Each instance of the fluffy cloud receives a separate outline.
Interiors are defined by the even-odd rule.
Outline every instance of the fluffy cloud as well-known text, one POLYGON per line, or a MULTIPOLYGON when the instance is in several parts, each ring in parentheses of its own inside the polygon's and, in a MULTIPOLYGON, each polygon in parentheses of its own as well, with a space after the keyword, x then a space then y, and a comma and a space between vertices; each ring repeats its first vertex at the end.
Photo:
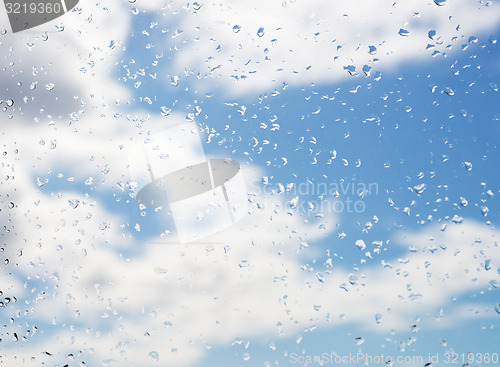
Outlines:
MULTIPOLYGON (((264 1, 240 1, 203 2, 201 7, 192 5, 185 7, 171 3, 156 15, 157 30, 146 28, 150 35, 148 40, 157 44, 167 44, 171 50, 164 72, 172 76, 188 77, 200 90, 210 90, 218 85, 232 95, 261 92, 282 88, 282 83, 300 85, 331 83, 352 75, 365 76, 376 72, 397 70, 399 66, 416 61, 430 63, 434 58, 459 53, 462 45, 467 44, 470 37, 481 37, 483 43, 500 22, 500 14, 497 3, 480 3, 463 0, 453 0, 442 2, 440 7, 431 1, 424 2, 350 1, 264 1)), ((142 5, 149 10, 155 9, 151 3, 142 5)))

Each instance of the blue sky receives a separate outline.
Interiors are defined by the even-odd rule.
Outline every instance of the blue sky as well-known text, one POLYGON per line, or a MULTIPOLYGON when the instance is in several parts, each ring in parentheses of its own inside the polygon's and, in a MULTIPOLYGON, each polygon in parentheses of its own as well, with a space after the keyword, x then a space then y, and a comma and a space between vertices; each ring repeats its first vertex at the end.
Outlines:
MULTIPOLYGON (((17 224, 26 257, 47 262, 39 268, 20 258, 18 270, 10 270, 11 288, 20 290, 19 303, 33 304, 33 314, 16 318, 15 326, 28 322, 38 324, 39 334, 22 344, 28 356, 49 347, 59 362, 73 349, 84 350, 80 358, 90 365, 126 363, 131 365, 242 366, 290 365, 290 353, 320 355, 326 352, 429 356, 438 353, 498 353, 499 335, 499 258, 497 230, 500 188, 498 183, 500 116, 498 109, 498 10, 494 2, 483 27, 473 19, 450 31, 432 16, 433 12, 450 10, 459 19, 469 9, 457 0, 441 7, 421 4, 421 18, 396 26, 410 30, 409 39, 419 51, 413 54, 401 44, 399 34, 377 45, 377 54, 366 61, 371 34, 350 38, 344 32, 332 42, 342 58, 351 59, 360 75, 351 77, 344 68, 352 61, 327 69, 313 37, 318 27, 335 30, 313 17, 305 28, 291 29, 286 17, 259 39, 244 21, 245 6, 241 6, 223 26, 205 14, 210 6, 184 12, 179 4, 158 11, 153 4, 115 5, 115 11, 125 17, 112 20, 95 10, 97 26, 128 24, 126 30, 75 47, 79 59, 97 59, 97 70, 69 84, 64 70, 52 66, 43 78, 55 79, 57 95, 36 94, 35 109, 14 110, 20 125, 5 127, 10 139, 20 145, 22 157, 16 164, 19 180, 2 190, 18 190, 17 224), (249 220, 215 238, 214 246, 158 248, 161 232, 176 231, 167 209, 156 213, 149 207, 142 216, 128 189, 121 191, 115 183, 127 181, 125 150, 141 139, 150 121, 161 126, 195 111, 197 106, 202 110, 195 122, 217 134, 203 143, 206 156, 230 158, 242 162, 247 179, 247 191, 266 207, 262 212, 251 202, 249 220), (293 183, 296 187, 310 180, 312 185, 375 184, 378 190, 363 198, 347 193, 325 199, 363 201, 362 212, 314 212, 298 209, 286 214, 295 195, 303 203, 321 201, 315 193, 260 194, 265 190, 293 183), (272 47, 294 47, 296 42, 312 55, 308 61, 292 53, 281 72, 272 47), (66 113, 55 117, 37 111, 50 102, 63 111, 80 110, 80 121, 65 126, 66 113), (438 29, 439 40, 426 39, 442 53, 435 57, 418 36, 428 34, 427 20, 438 29), (57 137, 58 147, 51 152, 45 145, 30 146, 21 139, 37 141, 57 137), (81 259, 75 239, 80 237, 91 255, 90 260, 81 259), (81 207, 68 212, 67 199, 79 197, 81 207), (223 37, 233 24, 244 24, 240 33, 223 37), (77 337, 76 348, 60 345, 74 333, 77 337), (130 289, 137 289, 138 295, 116 307, 130 289), (335 42, 350 51, 351 43, 364 51, 343 54, 335 42), (43 288, 49 294, 47 301, 32 303, 43 288), (79 97, 64 106, 66 88, 79 97), (80 226, 88 210, 96 224, 80 226), (361 67, 366 62, 372 66, 372 75, 364 77, 361 67), (259 59, 265 46, 273 67, 259 59), (285 213, 272 213, 273 203, 286 208, 285 213), (35 187, 36 177, 49 180, 43 187, 35 187), (37 220, 43 222, 42 233, 32 230, 37 220), (26 280, 37 292, 21 291, 26 280), (277 276, 288 276, 284 285, 275 285, 277 276), (171 116, 161 116, 162 105, 172 110, 171 116), (107 161, 111 167, 110 174, 99 173, 107 161), (247 259, 251 265, 247 274, 240 260, 247 259), (95 230, 103 222, 110 223, 109 230, 95 230), (119 46, 108 51, 110 41, 120 40, 119 46), (93 293, 94 283, 103 287, 103 293, 93 293), (237 48, 231 37, 244 36, 237 48), (148 355, 151 350, 159 353, 158 362, 148 355), (180 76, 178 86, 170 84, 174 75, 180 76), (133 6, 145 13, 130 16, 133 6), (246 75, 248 79, 235 81, 232 75, 246 75), (38 241, 44 244, 39 250, 29 247, 38 241), (277 324, 283 323, 286 331, 280 336, 277 324), (49 278, 54 271, 60 273, 61 280, 49 278), (163 323, 175 319, 172 331, 163 323), (105 342, 95 335, 96 330, 105 334, 105 342), (94 176, 93 184, 84 185, 87 177, 94 176), (74 317, 75 310, 83 312, 80 321, 74 317), (411 292, 424 294, 412 301, 411 292), (42 125, 31 121, 40 114, 42 125), (367 249, 355 246, 362 239, 367 249), (360 278, 349 285, 350 275, 360 278), (62 321, 52 324, 50 315, 62 321), (42 206, 32 207, 38 197, 42 206), (250 62, 243 53, 250 49, 250 62), (183 76, 183 61, 189 77, 183 76), (280 24, 287 33, 281 38, 280 24), (382 241, 378 254, 376 241, 382 241)), ((68 28, 66 35, 51 34, 49 47, 77 43, 77 32, 68 28)), ((21 58, 26 61, 23 39, 10 39, 21 58)), ((17 357, 16 344, 10 342, 3 352, 4 358, 17 357)), ((9 315, 16 314, 17 305, 11 305, 9 315)), ((6 88, 2 100, 14 93, 6 88)), ((272 15, 280 12, 270 5, 272 15)))

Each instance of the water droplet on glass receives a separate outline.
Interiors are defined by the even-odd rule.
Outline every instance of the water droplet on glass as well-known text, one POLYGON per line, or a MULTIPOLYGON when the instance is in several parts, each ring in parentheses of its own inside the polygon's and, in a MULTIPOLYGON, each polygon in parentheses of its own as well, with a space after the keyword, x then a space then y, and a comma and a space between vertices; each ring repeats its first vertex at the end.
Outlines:
POLYGON ((446 1, 447 0, 434 0, 434 3, 439 6, 441 6, 445 5, 446 1))
POLYGON ((482 206, 481 208, 481 212, 483 216, 487 216, 489 212, 489 208, 486 206, 482 206))
POLYGON ((490 259, 486 259, 484 265, 485 270, 489 271, 490 269, 491 271, 491 264, 492 260, 490 259))
POLYGON ((373 55, 376 54, 377 50, 378 49, 374 46, 373 45, 369 46, 369 54, 373 55))
POLYGON ((466 207, 468 204, 468 202, 466 198, 462 197, 460 197, 460 205, 464 207, 466 207))
POLYGON ((447 86, 444 90, 444 91, 447 95, 452 96, 456 93, 455 92, 452 88, 448 87, 447 86))
POLYGON ((155 351, 150 351, 148 355, 154 360, 157 362, 159 361, 159 353, 155 351))
POLYGON ((234 33, 238 33, 241 29, 241 26, 239 25, 234 25, 232 29, 234 33))
POLYGON ((464 162, 463 164, 467 171, 471 171, 472 169, 472 163, 470 162, 464 162))
POLYGON ((174 86, 178 86, 179 82, 179 78, 180 80, 179 76, 174 76, 172 77, 171 78, 171 85, 174 86))
POLYGON ((399 35, 402 36, 409 36, 410 32, 407 30, 401 28, 398 32, 399 35))
POLYGON ((498 91, 498 87, 497 83, 492 82, 492 83, 489 84, 491 90, 496 92, 498 91))
POLYGON ((257 34, 259 37, 263 37, 265 32, 264 28, 262 27, 260 27, 257 32, 257 34))
POLYGON ((355 339, 356 343, 356 346, 359 346, 363 344, 364 343, 364 339, 361 337, 356 337, 355 339))
POLYGON ((355 244, 356 244, 356 245, 360 250, 364 250, 366 247, 366 245, 364 241, 362 240, 357 240, 355 244))
POLYGON ((159 109, 161 109, 161 114, 164 116, 166 116, 170 115, 171 111, 171 109, 164 106, 163 106, 159 109))
POLYGON ((14 105, 14 101, 11 99, 10 99, 6 101, 6 105, 9 107, 12 107, 14 105))
POLYGON ((197 2, 195 2, 193 3, 193 7, 195 10, 199 10, 202 6, 203 5, 197 2))
POLYGON ((500 303, 496 303, 495 306, 495 310, 499 315, 500 313, 500 303))
POLYGON ((426 185, 427 184, 424 183, 414 186, 414 188, 417 193, 418 194, 422 194, 426 189, 426 185))
POLYGON ((8 206, 9 206, 10 209, 13 209, 15 205, 13 202, 10 202, 8 206))
POLYGON ((382 319, 382 315, 378 313, 378 314, 375 315, 375 319, 377 324, 380 324, 382 319))
POLYGON ((53 83, 50 83, 46 84, 46 90, 49 91, 53 90, 55 86, 55 84, 53 83))

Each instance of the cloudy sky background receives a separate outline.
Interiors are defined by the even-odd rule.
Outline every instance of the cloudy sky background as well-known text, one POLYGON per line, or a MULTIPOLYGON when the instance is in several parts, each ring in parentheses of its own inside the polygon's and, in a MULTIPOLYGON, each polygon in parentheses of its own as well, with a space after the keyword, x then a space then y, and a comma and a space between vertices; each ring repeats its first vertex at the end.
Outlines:
POLYGON ((2 161, 1 209, 4 268, 2 298, 11 298, 2 312, 1 360, 4 365, 68 365, 202 366, 289 364, 289 353, 357 352, 414 355, 451 351, 493 352, 498 342, 499 295, 498 204, 498 86, 498 35, 500 15, 496 2, 452 1, 438 6, 433 1, 415 4, 366 1, 225 2, 192 4, 143 2, 81 3, 76 10, 42 27, 12 35, 5 12, 0 12, 1 85, 2 161), (194 117, 203 133, 206 156, 234 158, 243 164, 250 201, 248 218, 200 245, 175 245, 175 230, 166 208, 141 210, 130 195, 127 153, 150 133, 194 117), (363 197, 347 192, 325 196, 331 200, 362 200, 364 212, 317 210, 321 193, 280 188, 309 181, 313 184, 376 184, 378 190, 363 197))

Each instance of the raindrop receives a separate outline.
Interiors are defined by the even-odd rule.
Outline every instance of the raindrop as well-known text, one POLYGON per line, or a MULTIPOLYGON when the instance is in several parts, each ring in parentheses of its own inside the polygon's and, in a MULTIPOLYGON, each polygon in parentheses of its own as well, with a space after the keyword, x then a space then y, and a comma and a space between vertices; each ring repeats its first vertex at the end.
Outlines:
POLYGON ((241 29, 241 26, 239 25, 234 25, 232 29, 234 33, 238 33, 241 29))
POLYGON ((78 206, 80 202, 78 199, 74 199, 72 200, 68 200, 68 204, 69 204, 71 208, 76 209, 78 206))
POLYGON ((356 346, 359 346, 363 344, 364 343, 364 339, 361 337, 356 337, 355 339, 356 343, 356 346))
POLYGON ((497 92, 498 90, 498 85, 495 83, 493 82, 489 84, 491 90, 497 92))
POLYGON ((356 244, 356 245, 360 250, 364 250, 366 247, 366 245, 364 241, 362 240, 357 240, 355 244, 356 244))
POLYGON ((401 28, 398 32, 399 35, 402 36, 409 36, 410 32, 407 30, 401 28))
POLYGON ((172 77, 171 78, 171 85, 174 86, 178 86, 179 82, 179 78, 180 80, 179 76, 174 76, 172 77))
POLYGON ((55 84, 53 83, 50 83, 46 84, 46 90, 49 91, 53 90, 55 86, 55 84))
POLYGON ((418 194, 422 194, 426 189, 426 185, 427 184, 424 183, 414 186, 414 188, 417 193, 418 194))
POLYGON ((468 204, 468 202, 466 198, 462 197, 460 197, 460 205, 464 207, 466 207, 468 204))
POLYGON ((446 87, 444 90, 444 91, 447 95, 452 96, 455 94, 455 91, 449 87, 446 87))
POLYGON ((489 208, 486 206, 482 206, 481 208, 481 212, 483 216, 487 216, 489 212, 489 208))
POLYGON ((442 6, 446 4, 446 0, 434 0, 434 3, 439 6, 442 6))
POLYGON ((164 106, 161 106, 161 113, 163 116, 167 116, 170 115, 171 111, 171 109, 164 106))
POLYGON ((373 45, 369 46, 369 54, 373 55, 376 54, 377 50, 378 49, 374 46, 373 45))
POLYGON ((159 361, 159 356, 158 352, 154 351, 150 351, 148 355, 154 360, 157 362, 159 361))
POLYGON ((13 202, 10 202, 8 206, 9 206, 10 209, 13 209, 15 205, 13 202))
POLYGON ((378 313, 378 314, 375 315, 375 319, 377 324, 380 324, 382 319, 382 315, 378 313))
POLYGON ((495 310, 499 315, 500 313, 500 303, 496 303, 495 306, 495 310))
POLYGON ((197 2, 195 2, 193 3, 193 7, 195 10, 199 10, 202 6, 203 5, 197 2))
POLYGON ((464 162, 463 164, 467 171, 471 171, 472 169, 472 163, 470 162, 464 162))
POLYGON ((486 259, 484 265, 485 270, 489 271, 490 269, 491 271, 491 259, 486 259))
POLYGON ((10 99, 6 101, 6 105, 9 107, 12 107, 14 105, 14 101, 11 99, 10 99))
POLYGON ((259 37, 263 37, 265 32, 263 27, 260 27, 257 32, 257 34, 259 37))
POLYGON ((431 40, 435 40, 436 38, 437 32, 433 29, 431 29, 427 35, 431 40))

